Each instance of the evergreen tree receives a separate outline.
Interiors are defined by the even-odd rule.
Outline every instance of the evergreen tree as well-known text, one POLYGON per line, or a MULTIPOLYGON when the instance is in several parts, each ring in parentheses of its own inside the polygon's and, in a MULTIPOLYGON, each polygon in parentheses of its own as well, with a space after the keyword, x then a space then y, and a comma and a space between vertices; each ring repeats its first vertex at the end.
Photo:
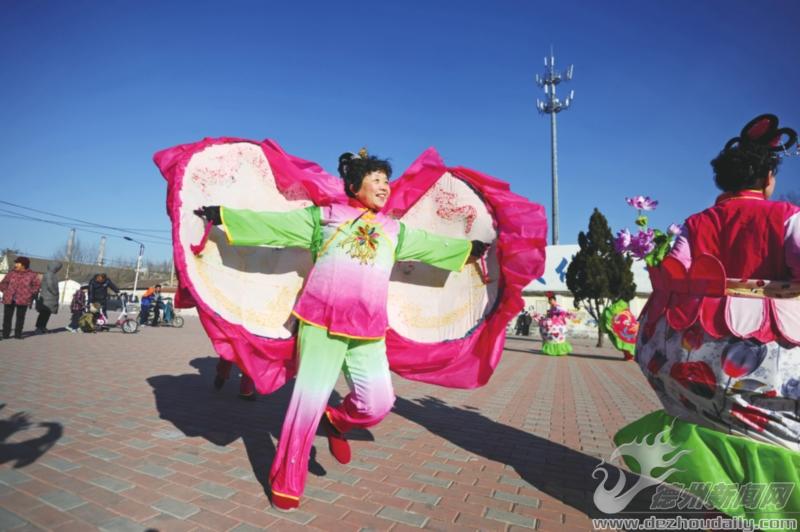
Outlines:
POLYGON ((598 324, 598 347, 602 347, 604 334, 600 326, 600 321, 604 308, 617 299, 628 301, 634 297, 636 288, 631 270, 632 258, 620 254, 614 249, 613 236, 605 217, 596 207, 590 218, 588 233, 580 232, 578 238, 580 250, 572 259, 566 272, 566 283, 574 298, 575 307, 583 306, 598 324))

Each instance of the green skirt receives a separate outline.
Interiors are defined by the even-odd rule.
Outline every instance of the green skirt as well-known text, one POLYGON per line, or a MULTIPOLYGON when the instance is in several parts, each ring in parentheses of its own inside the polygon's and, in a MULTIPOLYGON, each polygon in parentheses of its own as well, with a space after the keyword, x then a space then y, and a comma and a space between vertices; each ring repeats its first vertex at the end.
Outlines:
POLYGON ((572 352, 572 348, 571 344, 567 341, 560 342, 544 342, 542 346, 542 353, 553 356, 563 356, 568 354, 572 352))
POLYGON ((674 487, 684 489, 728 516, 755 519, 800 519, 800 453, 781 447, 727 434, 681 420, 660 410, 647 415, 623 428, 614 436, 616 446, 634 442, 625 452, 641 453, 638 461, 630 454, 622 454, 626 464, 634 472, 656 478, 667 471, 662 467, 642 472, 639 463, 664 463, 683 451, 682 456, 670 467, 675 470, 664 480, 674 487), (656 445, 656 438, 662 443, 656 445))

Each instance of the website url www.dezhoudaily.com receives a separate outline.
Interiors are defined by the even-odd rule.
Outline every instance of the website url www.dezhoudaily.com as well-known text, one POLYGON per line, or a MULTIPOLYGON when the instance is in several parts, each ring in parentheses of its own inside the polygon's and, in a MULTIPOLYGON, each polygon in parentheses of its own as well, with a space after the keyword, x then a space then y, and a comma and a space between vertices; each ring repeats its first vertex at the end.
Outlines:
POLYGON ((761 530, 765 531, 774 530, 798 530, 798 519, 752 519, 718 516, 711 518, 705 518, 665 517, 651 516, 643 519, 624 518, 592 519, 593 527, 598 530, 623 530, 634 531, 639 530, 643 531, 660 530, 694 530, 698 529, 727 530, 742 530, 746 532, 761 530))

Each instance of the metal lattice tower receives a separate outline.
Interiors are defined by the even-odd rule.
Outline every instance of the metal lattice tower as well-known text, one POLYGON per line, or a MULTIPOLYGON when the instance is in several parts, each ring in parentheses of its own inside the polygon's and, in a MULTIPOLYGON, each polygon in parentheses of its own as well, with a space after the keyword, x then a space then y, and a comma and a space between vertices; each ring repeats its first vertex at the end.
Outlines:
POLYGON ((569 96, 562 102, 556 95, 556 86, 563 81, 571 81, 573 74, 573 65, 570 65, 567 69, 560 73, 556 71, 552 46, 550 56, 544 58, 545 71, 543 76, 536 74, 536 84, 542 88, 547 96, 547 101, 540 101, 537 97, 537 109, 540 114, 550 114, 551 124, 551 160, 552 182, 552 245, 558 244, 559 229, 558 220, 558 183, 557 160, 557 139, 556 114, 569 108, 574 98, 574 91, 571 90, 569 96))

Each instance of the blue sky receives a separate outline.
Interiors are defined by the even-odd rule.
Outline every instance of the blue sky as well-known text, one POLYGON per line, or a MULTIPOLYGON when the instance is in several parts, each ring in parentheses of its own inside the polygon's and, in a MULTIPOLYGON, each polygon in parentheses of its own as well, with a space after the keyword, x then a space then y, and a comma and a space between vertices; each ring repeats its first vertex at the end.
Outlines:
MULTIPOLYGON (((648 194, 661 201, 651 220, 663 227, 711 204, 716 194, 708 162, 749 119, 764 111, 779 114, 782 124, 800 128, 800 49, 796 45, 800 3, 790 0, 753 2, 740 0, 595 2, 473 1, 336 2, 22 1, 6 0, 0 9, 0 175, 2 200, 114 226, 167 230, 165 183, 150 159, 156 150, 210 136, 237 136, 256 140, 274 138, 290 153, 316 161, 333 173, 339 153, 366 145, 375 154, 392 158, 397 176, 426 148, 434 145, 449 164, 469 166, 510 182, 513 190, 550 208, 549 122, 536 112, 535 100, 543 95, 533 82, 552 43, 558 66, 575 65, 575 79, 563 88, 576 90, 574 107, 559 115, 560 243, 574 243, 595 206, 606 214, 614 230, 631 224, 634 213, 623 201, 625 195, 648 194)), ((0 217, 0 247, 13 246, 31 254, 49 256, 66 241, 68 228, 0 217)), ((800 158, 786 159, 779 176, 778 193, 800 191, 800 158)), ((107 250, 110 257, 134 256, 136 245, 110 237, 107 250)), ((148 258, 168 258, 170 246, 148 242, 148 258)), ((77 231, 84 244, 96 243, 100 235, 77 231)))

